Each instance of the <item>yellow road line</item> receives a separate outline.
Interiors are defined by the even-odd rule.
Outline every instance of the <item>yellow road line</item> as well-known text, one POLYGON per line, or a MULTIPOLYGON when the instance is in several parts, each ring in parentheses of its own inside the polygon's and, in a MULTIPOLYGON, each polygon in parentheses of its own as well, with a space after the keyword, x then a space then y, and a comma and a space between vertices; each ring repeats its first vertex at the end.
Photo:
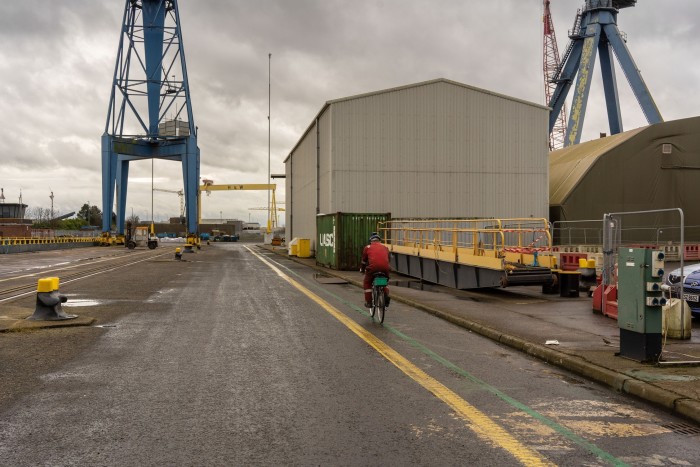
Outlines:
POLYGON ((378 338, 314 293, 287 275, 269 261, 246 246, 249 251, 272 269, 281 277, 316 303, 333 316, 387 359, 408 376, 451 407, 455 412, 468 422, 468 427, 480 438, 489 442, 494 446, 504 449, 514 456, 517 460, 528 466, 554 465, 537 452, 522 444, 509 433, 487 416, 444 385, 427 374, 378 338))

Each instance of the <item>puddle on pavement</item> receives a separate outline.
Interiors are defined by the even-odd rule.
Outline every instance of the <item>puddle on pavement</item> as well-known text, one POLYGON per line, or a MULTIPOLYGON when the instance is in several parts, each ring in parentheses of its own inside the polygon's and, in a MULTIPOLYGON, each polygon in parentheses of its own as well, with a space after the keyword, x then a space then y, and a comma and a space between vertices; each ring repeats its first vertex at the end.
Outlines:
POLYGON ((62 304, 62 307, 83 307, 96 306, 104 303, 104 301, 95 300, 91 299, 77 299, 69 297, 68 301, 62 304))
POLYGON ((332 276, 324 273, 314 273, 314 279, 318 282, 324 284, 346 284, 349 282, 339 277, 332 276))
MULTIPOLYGON (((633 370, 626 372, 626 374, 647 382, 663 381, 670 382, 692 382, 700 379, 696 376, 692 375, 678 374, 655 373, 650 371, 638 370, 633 370)), ((678 371, 683 371, 680 367, 678 371)))
MULTIPOLYGON (((433 284, 416 279, 400 280, 390 280, 388 285, 417 290, 433 292, 443 292, 447 289, 442 286, 433 284)), ((457 299, 481 302, 481 298, 470 295, 464 295, 469 292, 453 289, 449 289, 457 299)))
POLYGON ((421 281, 417 280, 389 280, 389 286, 395 286, 414 289, 417 290, 427 290, 429 291, 433 289, 431 285, 421 281))
MULTIPOLYGON (((178 289, 173 288, 170 288, 157 291, 153 294, 147 299, 146 298, 145 303, 149 303, 168 302, 172 301, 174 296, 178 289)), ((180 275, 179 273, 175 276, 180 275)))

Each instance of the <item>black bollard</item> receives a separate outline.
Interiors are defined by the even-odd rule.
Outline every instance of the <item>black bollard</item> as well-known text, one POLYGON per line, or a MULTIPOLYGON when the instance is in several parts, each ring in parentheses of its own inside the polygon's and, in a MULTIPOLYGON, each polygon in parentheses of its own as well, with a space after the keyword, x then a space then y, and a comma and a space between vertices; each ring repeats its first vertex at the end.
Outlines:
POLYGON ((59 277, 50 277, 39 279, 37 289, 37 294, 35 310, 32 316, 26 318, 29 320, 64 320, 76 318, 78 316, 65 313, 62 308, 61 304, 67 302, 67 297, 59 292, 59 277))
POLYGON ((589 297, 591 297, 595 288, 597 285, 597 280, 596 269, 594 260, 588 260, 581 258, 579 261, 579 267, 578 271, 581 273, 579 281, 579 287, 581 292, 586 292, 589 297))

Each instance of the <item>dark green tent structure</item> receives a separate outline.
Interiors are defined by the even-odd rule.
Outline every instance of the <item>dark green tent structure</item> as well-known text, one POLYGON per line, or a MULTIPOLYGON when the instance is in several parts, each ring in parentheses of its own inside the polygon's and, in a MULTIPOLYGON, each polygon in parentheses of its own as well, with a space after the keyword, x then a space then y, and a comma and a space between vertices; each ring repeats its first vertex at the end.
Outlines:
MULTIPOLYGON (((596 236, 595 229, 601 229, 604 213, 640 211, 674 208, 682 208, 685 217, 686 241, 700 241, 700 116, 656 124, 572 146, 550 153, 549 164, 550 221, 554 224, 555 235, 569 229, 577 231, 577 243, 584 243, 580 237, 584 224, 571 221, 600 220, 600 228, 594 222, 589 224, 588 243, 601 243, 592 239, 596 236)), ((677 241, 679 216, 676 212, 641 216, 624 216, 623 240, 656 241, 677 241)))

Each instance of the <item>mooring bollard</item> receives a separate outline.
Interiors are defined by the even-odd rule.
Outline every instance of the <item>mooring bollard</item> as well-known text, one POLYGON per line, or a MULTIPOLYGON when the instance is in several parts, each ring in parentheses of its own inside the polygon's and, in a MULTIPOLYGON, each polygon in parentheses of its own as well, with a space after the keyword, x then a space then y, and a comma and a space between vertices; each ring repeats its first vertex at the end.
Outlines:
POLYGON ((61 304, 67 302, 67 297, 59 293, 59 277, 51 277, 47 278, 38 279, 36 304, 34 314, 26 319, 31 320, 63 320, 76 318, 77 315, 66 314, 63 310, 61 304))
POLYGON ((177 260, 181 260, 182 258, 182 253, 180 248, 179 247, 175 249, 175 259, 177 260))

